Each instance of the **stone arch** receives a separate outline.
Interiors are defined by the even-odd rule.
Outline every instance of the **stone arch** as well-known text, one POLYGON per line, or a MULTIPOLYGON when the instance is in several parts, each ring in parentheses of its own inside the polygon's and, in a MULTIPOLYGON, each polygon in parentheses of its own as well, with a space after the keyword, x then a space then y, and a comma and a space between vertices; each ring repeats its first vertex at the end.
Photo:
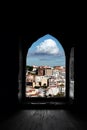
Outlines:
POLYGON ((72 99, 74 99, 74 47, 72 47, 71 50, 70 55, 69 68, 69 97, 72 99))
MULTIPOLYGON (((32 53, 31 51, 32 55, 36 56, 34 55, 40 55, 38 54, 42 55, 42 57, 47 55, 48 57, 48 55, 52 56, 52 54, 55 55, 56 53, 56 59, 58 59, 58 56, 61 57, 63 56, 64 60, 61 60, 65 63, 61 63, 61 61, 59 61, 56 65, 55 62, 56 64, 55 60, 54 63, 55 61, 54 66, 60 67, 58 66, 63 66, 60 68, 62 68, 60 72, 61 73, 61 77, 63 81, 60 82, 64 82, 64 85, 62 89, 63 92, 64 90, 64 98, 66 94, 66 71, 63 76, 63 72, 64 68, 66 70, 65 68, 66 64, 66 57, 64 49, 62 45, 58 40, 58 39, 53 36, 49 34, 43 36, 37 40, 35 41, 37 42, 32 43, 30 47, 28 48, 27 52, 26 61, 27 59, 27 58, 29 55, 30 48, 32 50, 31 48, 34 48, 35 44, 39 47, 39 54, 38 51, 34 50, 37 52, 32 53), (52 39, 48 41, 45 40, 48 39, 52 39), (40 45, 37 44, 40 42, 40 45), (45 41, 46 42, 43 41, 44 39, 45 41), (55 45, 58 44, 57 46, 55 45), (51 43, 52 41, 52 45, 51 43), (59 50, 59 54, 58 52, 59 50)), ((41 67, 43 64, 42 62, 42 64, 41 67)), ((61 83, 62 84, 63 86, 63 83, 61 83)))

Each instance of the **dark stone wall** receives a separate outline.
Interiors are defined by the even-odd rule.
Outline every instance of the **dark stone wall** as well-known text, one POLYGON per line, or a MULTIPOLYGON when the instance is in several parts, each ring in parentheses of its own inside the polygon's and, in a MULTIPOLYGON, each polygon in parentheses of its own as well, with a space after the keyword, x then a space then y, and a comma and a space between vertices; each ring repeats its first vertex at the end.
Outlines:
MULTIPOLYGON (((42 36, 49 33, 60 41, 65 50, 67 60, 68 58, 69 60, 70 52, 71 48, 74 47, 75 52, 74 56, 75 60, 74 75, 75 73, 75 96, 74 107, 75 109, 79 109, 84 111, 84 108, 86 111, 87 106, 86 108, 87 102, 86 103, 87 95, 87 85, 86 80, 87 82, 86 75, 87 71, 86 52, 87 47, 86 42, 87 44, 86 34, 81 32, 77 31, 76 32, 74 31, 67 32, 61 31, 62 32, 52 31, 43 31, 39 32, 35 31, 21 32, 23 33, 17 32, 2 32, 0 35, 0 60, 1 58, 0 67, 0 79, 1 83, 0 88, 0 109, 5 110, 10 108, 11 109, 16 109, 17 106, 19 101, 18 100, 18 82, 19 64, 19 44, 22 44, 23 55, 23 59, 25 56, 27 51, 27 47, 29 46, 35 41, 42 36), (29 44, 25 42, 29 40, 29 44)), ((67 81, 69 77, 68 78, 69 69, 67 69, 67 81)), ((69 67, 68 60, 67 61, 66 67, 69 67)), ((68 83, 67 84, 68 86, 68 83)))

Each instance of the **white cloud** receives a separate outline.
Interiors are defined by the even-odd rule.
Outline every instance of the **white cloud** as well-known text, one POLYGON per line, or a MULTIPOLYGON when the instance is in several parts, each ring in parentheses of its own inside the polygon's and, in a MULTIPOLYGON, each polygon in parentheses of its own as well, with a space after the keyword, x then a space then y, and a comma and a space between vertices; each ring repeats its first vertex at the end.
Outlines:
POLYGON ((55 41, 51 39, 47 39, 45 40, 43 41, 45 42, 41 42, 40 45, 39 44, 36 48, 36 53, 48 54, 52 54, 55 55, 59 53, 59 49, 55 41))

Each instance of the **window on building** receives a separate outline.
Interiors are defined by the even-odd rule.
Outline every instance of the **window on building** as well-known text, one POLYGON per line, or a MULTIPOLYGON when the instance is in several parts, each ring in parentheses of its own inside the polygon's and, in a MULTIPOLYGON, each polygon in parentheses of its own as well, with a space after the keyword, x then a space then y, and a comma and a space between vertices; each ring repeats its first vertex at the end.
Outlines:
MULTIPOLYGON (((63 47, 59 41, 54 37, 48 34, 40 38, 31 45, 30 48, 28 48, 26 59, 26 70, 25 79, 28 79, 26 80, 25 81, 25 97, 28 98, 53 98, 66 97, 66 60, 65 53, 63 47)), ((73 82, 73 73, 70 76, 70 78, 73 82)), ((74 68, 71 66, 72 69, 74 68)), ((72 63, 73 65, 73 60, 72 63)), ((72 70, 72 72, 74 71, 72 70)))

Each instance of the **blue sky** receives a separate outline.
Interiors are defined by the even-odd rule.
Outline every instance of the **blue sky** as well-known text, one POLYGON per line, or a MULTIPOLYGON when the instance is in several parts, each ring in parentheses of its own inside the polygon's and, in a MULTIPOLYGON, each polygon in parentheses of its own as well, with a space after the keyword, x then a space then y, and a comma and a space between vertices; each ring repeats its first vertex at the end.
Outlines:
POLYGON ((44 66, 42 65, 54 66, 58 65, 65 66, 65 58, 64 51, 61 44, 57 39, 52 36, 48 34, 38 39, 33 43, 32 44, 30 48, 29 47, 26 59, 26 65, 30 65, 31 66, 33 65, 42 66, 40 65, 44 66))

